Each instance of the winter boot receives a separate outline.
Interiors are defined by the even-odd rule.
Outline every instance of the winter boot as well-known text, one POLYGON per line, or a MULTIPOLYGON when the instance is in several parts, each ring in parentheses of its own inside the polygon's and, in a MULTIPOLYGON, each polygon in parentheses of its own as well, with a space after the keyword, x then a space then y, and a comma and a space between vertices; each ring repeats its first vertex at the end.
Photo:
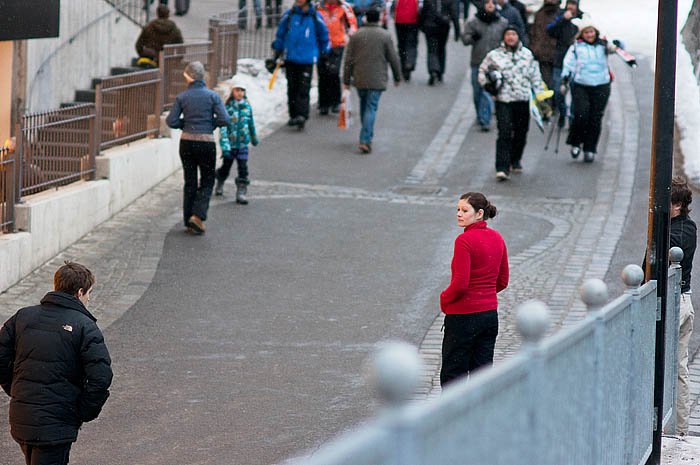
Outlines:
POLYGON ((247 192, 247 187, 250 183, 248 179, 242 178, 236 178, 235 181, 237 187, 236 196, 236 203, 244 205, 248 205, 248 201, 246 196, 247 192))
POLYGON ((216 196, 222 196, 223 194, 224 182, 222 181, 217 177, 214 191, 216 196))

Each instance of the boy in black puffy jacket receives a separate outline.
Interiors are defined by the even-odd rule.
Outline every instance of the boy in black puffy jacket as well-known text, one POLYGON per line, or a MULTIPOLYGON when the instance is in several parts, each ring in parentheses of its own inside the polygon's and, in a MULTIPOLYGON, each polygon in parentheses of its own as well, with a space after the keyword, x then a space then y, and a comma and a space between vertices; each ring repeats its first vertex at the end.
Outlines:
POLYGON ((10 433, 23 451, 27 465, 68 464, 70 449, 83 422, 88 422, 97 418, 109 395, 109 389, 112 379, 111 360, 101 332, 94 317, 86 308, 95 279, 93 274, 86 267, 67 261, 54 275, 54 291, 45 295, 40 305, 22 308, 6 322, 0 331, 0 385, 11 398, 9 412, 10 433))

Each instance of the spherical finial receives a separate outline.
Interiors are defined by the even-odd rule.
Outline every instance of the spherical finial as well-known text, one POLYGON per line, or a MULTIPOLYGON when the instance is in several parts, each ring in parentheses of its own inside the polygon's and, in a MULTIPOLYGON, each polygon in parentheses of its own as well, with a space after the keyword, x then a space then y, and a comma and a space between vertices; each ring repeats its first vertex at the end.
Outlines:
POLYGON ((375 385, 381 399, 390 404, 399 404, 408 400, 418 387, 423 364, 415 347, 406 342, 386 342, 373 354, 370 369, 370 381, 375 385))
POLYGON ((684 255, 683 250, 679 247, 672 247, 669 251, 669 257, 671 262, 675 264, 679 264, 682 260, 684 255))
POLYGON ((644 278, 644 273, 641 267, 634 264, 630 264, 625 267, 622 272, 622 280, 626 285, 628 289, 635 289, 640 286, 644 278))
POLYGON ((549 311, 546 305, 542 302, 538 300, 529 300, 522 304, 517 309, 517 327, 520 333, 526 342, 537 342, 543 338, 549 325, 549 311))
POLYGON ((581 288, 581 297, 583 301, 587 306, 590 311, 604 306, 608 299, 608 291, 607 286, 601 279, 590 279, 585 282, 581 288))

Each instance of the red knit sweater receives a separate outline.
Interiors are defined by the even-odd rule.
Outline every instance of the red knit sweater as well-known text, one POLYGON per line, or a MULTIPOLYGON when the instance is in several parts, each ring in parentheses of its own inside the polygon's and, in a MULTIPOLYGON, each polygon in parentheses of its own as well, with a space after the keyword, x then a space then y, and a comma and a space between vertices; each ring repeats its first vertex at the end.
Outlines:
POLYGON ((509 278, 509 270, 506 246, 502 238, 498 232, 487 227, 486 221, 480 221, 465 228, 464 233, 460 234, 455 241, 454 255, 451 266, 452 274, 450 285, 441 293, 440 300, 441 309, 446 314, 469 314, 497 309, 497 298, 496 294, 507 287, 509 278))

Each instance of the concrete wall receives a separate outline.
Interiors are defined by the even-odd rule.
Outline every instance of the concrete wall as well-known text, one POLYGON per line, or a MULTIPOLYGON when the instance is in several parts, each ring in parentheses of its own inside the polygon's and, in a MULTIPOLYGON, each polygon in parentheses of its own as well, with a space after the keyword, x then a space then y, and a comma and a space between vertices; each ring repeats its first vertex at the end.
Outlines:
POLYGON ((73 101, 75 90, 90 87, 92 78, 106 76, 112 66, 127 66, 136 55, 134 44, 140 32, 140 28, 117 12, 103 0, 61 0, 60 37, 53 39, 36 39, 28 41, 27 54, 27 98, 26 105, 30 113, 58 107, 60 103, 73 101))
POLYGON ((97 176, 95 181, 79 182, 63 187, 22 198, 22 203, 16 206, 16 233, 0 235, 0 293, 89 232, 95 227, 112 216, 177 170, 180 166, 178 147, 180 131, 175 131, 171 137, 142 140, 105 151, 97 160, 97 176))

